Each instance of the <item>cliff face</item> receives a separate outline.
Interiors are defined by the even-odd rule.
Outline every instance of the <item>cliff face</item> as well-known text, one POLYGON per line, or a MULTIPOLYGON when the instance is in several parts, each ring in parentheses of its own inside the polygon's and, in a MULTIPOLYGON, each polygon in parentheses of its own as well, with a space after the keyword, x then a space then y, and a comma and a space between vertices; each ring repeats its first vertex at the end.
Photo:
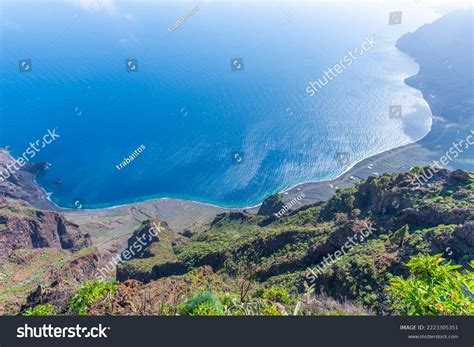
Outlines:
MULTIPOLYGON (((318 290, 323 290, 334 298, 342 297, 362 302, 371 308, 384 313, 383 288, 387 280, 386 274, 405 275, 407 270, 404 264, 413 256, 419 253, 430 254, 441 254, 462 265, 474 258, 473 235, 474 198, 473 194, 474 180, 471 174, 460 170, 453 171, 441 170, 419 187, 411 184, 415 178, 423 173, 422 169, 414 168, 411 172, 369 178, 356 187, 337 192, 334 197, 325 202, 304 207, 289 214, 269 221, 267 216, 253 215, 235 212, 218 215, 206 229, 178 242, 173 242, 171 230, 167 240, 162 237, 147 247, 155 250, 148 256, 127 261, 118 267, 117 278, 120 282, 132 278, 146 283, 179 275, 188 274, 203 266, 210 267, 215 273, 233 277, 245 276, 260 284, 282 285, 301 289, 308 273, 308 268, 314 269, 318 266, 324 270, 314 283, 318 290), (339 252, 340 258, 337 262, 325 261, 328 256, 339 252), (348 248, 348 240, 359 240, 348 248), (360 235, 369 232, 362 242, 360 235)), ((144 233, 142 227, 134 235, 144 233)))
MULTIPOLYGON (((423 25, 414 32, 402 36, 395 46, 409 55, 419 64, 420 69, 417 74, 406 79, 405 83, 421 91, 433 114, 435 116, 430 133, 424 138, 417 142, 418 147, 429 149, 429 160, 440 160, 454 144, 471 135, 474 128, 474 107, 472 90, 474 81, 473 48, 472 31, 474 20, 474 12, 470 9, 461 9, 450 13, 430 24, 423 25)), ((455 156, 450 161, 450 166, 472 171, 472 159, 474 155, 474 146, 465 146, 461 143, 461 148, 455 156)))
POLYGON ((7 169, 14 160, 6 150, 0 148, 0 169, 3 174, 0 178, 0 259, 5 258, 13 251, 19 249, 49 248, 64 249, 75 251, 91 245, 90 236, 80 231, 77 225, 69 222, 59 213, 51 211, 45 211, 35 208, 24 201, 28 201, 36 206, 54 210, 54 205, 48 201, 46 195, 36 183, 34 178, 41 171, 47 169, 47 163, 32 164, 28 163, 19 170, 7 169))
POLYGON ((20 200, 27 201, 35 207, 37 208, 51 210, 56 210, 56 206, 48 200, 46 193, 35 183, 35 178, 38 173, 48 168, 47 163, 28 163, 19 171, 7 169, 8 165, 12 163, 13 159, 5 149, 0 148, 0 172, 4 173, 0 177, 0 196, 20 200))
POLYGON ((178 261, 173 249, 174 246, 182 242, 186 238, 172 231, 165 222, 155 219, 146 221, 132 234, 127 243, 128 247, 122 253, 122 259, 129 260, 117 267, 117 280, 122 281, 133 279, 148 282, 158 278, 175 274, 182 274, 188 270, 186 266, 178 261))
POLYGON ((473 67, 472 62, 473 49, 472 40, 472 28, 474 15, 471 9, 453 11, 432 23, 423 25, 414 32, 406 34, 397 41, 397 47, 411 56, 420 66, 420 70, 417 75, 410 77, 406 82, 410 85, 422 91, 432 110, 435 115, 442 115, 450 121, 464 123, 468 120, 472 120, 472 113, 473 107, 471 102, 472 96, 473 67))
POLYGON ((48 271, 46 278, 27 296, 26 302, 22 302, 19 310, 21 312, 28 308, 33 307, 39 304, 48 303, 54 304, 57 307, 61 307, 62 310, 66 310, 68 300, 78 286, 85 281, 93 279, 93 275, 105 260, 102 255, 92 251, 84 255, 80 255, 71 259, 63 259, 64 265, 60 268, 53 268, 48 271))
POLYGON ((19 201, 11 199, 1 198, 0 203, 0 217, 0 258, 5 258, 13 251, 17 249, 50 248, 64 249, 75 251, 91 245, 90 235, 80 232, 78 226, 67 221, 63 216, 56 212, 52 212, 37 210, 19 201))

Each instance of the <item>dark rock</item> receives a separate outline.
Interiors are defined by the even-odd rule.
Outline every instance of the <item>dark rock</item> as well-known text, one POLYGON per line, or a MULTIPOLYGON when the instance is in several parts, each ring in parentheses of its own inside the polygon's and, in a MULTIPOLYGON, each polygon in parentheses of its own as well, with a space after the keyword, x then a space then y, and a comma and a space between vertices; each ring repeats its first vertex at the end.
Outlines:
POLYGON ((413 208, 408 208, 403 211, 401 216, 395 219, 395 225, 402 225, 406 224, 417 227, 430 227, 442 224, 448 225, 451 224, 463 224, 470 216, 471 212, 467 209, 454 208, 454 209, 448 211, 437 206, 424 206, 417 209, 413 208))
POLYGON ((468 172, 461 170, 456 170, 452 172, 451 172, 448 178, 448 182, 447 180, 448 185, 454 185, 466 183, 470 180, 470 176, 468 172))
POLYGON ((189 229, 185 229, 182 233, 181 231, 181 235, 183 235, 185 237, 190 238, 194 236, 195 234, 191 231, 189 229))
POLYGON ((211 227, 217 226, 221 224, 222 222, 226 220, 231 221, 246 221, 251 217, 249 214, 242 212, 238 212, 232 211, 230 212, 225 212, 217 215, 211 223, 211 227))
POLYGON ((264 200, 258 211, 257 215, 262 215, 269 216, 273 214, 278 213, 282 208, 283 210, 284 205, 282 201, 282 195, 280 194, 274 194, 264 200))
POLYGON ((265 227, 269 225, 278 219, 275 215, 270 215, 269 217, 259 222, 258 225, 261 227, 265 227))

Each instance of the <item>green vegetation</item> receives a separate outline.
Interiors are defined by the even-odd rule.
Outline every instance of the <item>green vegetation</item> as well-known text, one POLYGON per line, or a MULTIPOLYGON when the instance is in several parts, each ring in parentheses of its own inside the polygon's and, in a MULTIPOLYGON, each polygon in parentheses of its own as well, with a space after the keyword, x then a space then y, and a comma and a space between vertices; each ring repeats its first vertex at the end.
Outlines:
MULTIPOLYGON (((456 271, 462 266, 456 265, 452 265, 448 262, 444 262, 444 259, 439 255, 429 256, 419 255, 412 258, 407 264, 410 270, 410 276, 406 279, 399 277, 395 277, 390 279, 388 288, 386 288, 392 308, 396 314, 405 315, 469 315, 474 313, 474 303, 473 299, 474 281, 474 272, 467 270, 460 272, 456 271)), ((471 261, 471 267, 474 266, 474 262, 471 261)))
MULTIPOLYGON (((330 262, 314 282, 315 293, 327 295, 319 304, 302 308, 301 314, 340 314, 344 312, 365 312, 359 308, 363 305, 367 310, 380 313, 394 311, 389 305, 385 288, 392 279, 407 272, 405 264, 415 255, 420 253, 429 255, 450 250, 450 259, 464 267, 472 256, 472 248, 466 246, 468 231, 459 230, 473 217, 473 178, 464 172, 440 171, 430 184, 422 187, 422 192, 410 187, 416 168, 410 173, 387 174, 360 182, 354 187, 338 191, 329 200, 302 207, 279 218, 236 212, 227 212, 217 216, 212 223, 194 231, 191 238, 173 242, 171 234, 166 242, 151 247, 167 247, 166 251, 154 252, 155 257, 130 261, 120 267, 121 280, 128 278, 155 280, 183 274, 203 266, 210 266, 219 278, 223 278, 233 288, 211 287, 204 289, 213 294, 214 300, 207 300, 199 310, 189 310, 183 314, 291 314, 305 283, 306 270, 320 263, 325 255, 339 253, 337 260, 330 262), (347 247, 347 242, 362 230, 367 222, 373 226, 373 232, 361 242, 347 247), (446 210, 457 209, 454 214, 446 210)), ((185 297, 199 296, 198 290, 185 297)))
POLYGON ((78 290, 70 299, 68 305, 69 313, 77 315, 87 315, 89 312, 90 305, 99 300, 104 298, 107 295, 113 295, 115 291, 116 285, 115 283, 106 282, 98 281, 90 281, 92 282, 87 282, 81 286, 78 290))
POLYGON ((63 250, 49 248, 27 249, 22 249, 14 250, 8 258, 0 262, 0 272, 5 275, 2 279, 0 275, 0 315, 8 314, 13 315, 18 314, 19 307, 13 304, 27 299, 25 298, 40 285, 45 284, 44 279, 48 277, 51 272, 61 274, 61 278, 74 283, 74 279, 77 274, 75 270, 70 268, 70 263, 77 261, 80 257, 89 255, 94 250, 89 247, 85 247, 78 252, 73 253, 63 250))
POLYGON ((395 232, 390 239, 391 243, 400 247, 403 245, 404 241, 408 239, 409 235, 409 228, 407 224, 400 229, 395 232))
POLYGON ((34 306, 36 307, 29 308, 24 311, 22 315, 25 316, 53 316, 58 314, 57 310, 52 304, 48 303, 46 304, 41 304, 34 306))
MULTIPOLYGON (((417 189, 410 187, 414 173, 385 175, 371 178, 349 189, 340 190, 329 200, 302 207, 277 218, 240 211, 225 212, 215 217, 213 221, 190 230, 190 238, 167 228, 135 258, 117 266, 117 275, 120 285, 89 282, 73 292, 66 306, 57 310, 71 314, 104 314, 213 316, 220 315, 345 315, 396 314, 423 315, 472 314, 472 272, 467 271, 469 261, 474 258, 472 235, 474 210, 473 179, 465 172, 440 171, 430 184, 417 189), (334 255, 333 259, 325 262, 322 272, 311 281, 307 276, 308 272, 330 255, 334 255), (440 261, 439 253, 448 258, 451 263, 440 261), (367 224, 371 224, 371 233, 365 235, 367 224), (138 281, 125 282, 128 278, 138 281)), ((151 221, 146 221, 133 235, 147 233, 151 221)), ((10 273, 19 268, 13 262, 4 267, 10 273)))
POLYGON ((231 316, 254 315, 265 315, 272 316, 286 314, 285 308, 281 303, 285 303, 288 308, 290 308, 290 296, 287 290, 275 287, 255 291, 241 301, 240 294, 234 293, 227 293, 216 295, 207 291, 200 292, 180 305, 179 311, 180 315, 200 316, 218 316, 222 315, 231 316))
POLYGON ((224 313, 223 306, 216 298, 212 293, 206 291, 200 293, 193 297, 189 299, 181 306, 180 311, 180 315, 188 315, 193 316, 197 315, 208 316, 223 315, 224 313))
POLYGON ((258 292, 258 295, 262 298, 271 301, 284 304, 288 304, 290 301, 290 296, 288 292, 285 288, 277 287, 270 287, 272 288, 267 288, 262 290, 258 292))

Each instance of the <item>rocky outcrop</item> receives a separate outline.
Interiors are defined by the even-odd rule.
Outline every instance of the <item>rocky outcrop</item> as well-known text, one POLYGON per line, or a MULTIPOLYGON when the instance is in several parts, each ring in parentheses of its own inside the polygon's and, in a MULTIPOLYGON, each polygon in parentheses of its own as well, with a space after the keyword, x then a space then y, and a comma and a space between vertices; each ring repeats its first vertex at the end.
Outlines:
POLYGON ((139 280, 145 282, 176 274, 181 274, 188 271, 188 267, 178 260, 174 252, 173 247, 184 241, 185 237, 176 233, 164 222, 157 219, 144 221, 142 224, 132 235, 127 242, 128 246, 122 253, 121 257, 125 262, 117 267, 117 280, 122 281, 129 279, 139 280))
POLYGON ((280 194, 274 194, 264 200, 258 211, 258 215, 270 216, 280 211, 284 206, 282 199, 282 195, 280 194))
POLYGON ((28 296, 25 303, 20 307, 20 313, 31 307, 41 304, 49 303, 60 309, 61 313, 67 311, 67 303, 70 297, 80 284, 85 281, 94 279, 93 276, 96 272, 104 258, 95 252, 85 255, 74 259, 65 264, 60 273, 53 271, 48 275, 49 284, 38 285, 28 296))
POLYGON ((454 185, 460 184, 464 184, 469 181, 471 175, 467 172, 462 170, 455 170, 450 173, 447 179, 447 185, 451 186, 454 185))
POLYGON ((63 249, 74 251, 92 245, 89 234, 81 232, 76 224, 68 222, 61 214, 54 212, 42 211, 30 208, 24 204, 9 200, 8 208, 0 209, 0 258, 6 258, 13 250, 20 249, 45 248, 45 247, 63 249))
POLYGON ((449 210, 443 209, 443 206, 426 206, 421 208, 409 208, 404 210, 399 218, 394 219, 395 225, 408 224, 417 227, 429 227, 444 224, 460 224, 465 222, 470 216, 471 212, 467 209, 456 208, 449 210))
POLYGON ((12 158, 6 149, 0 148, 0 195, 9 198, 27 201, 36 208, 51 210, 57 210, 57 208, 48 198, 47 194, 35 183, 35 178, 38 173, 48 169, 48 163, 28 163, 26 164, 18 170, 10 168, 14 158, 12 158))
POLYGON ((118 281, 123 282, 129 280, 137 280, 141 282, 146 283, 165 277, 180 275, 187 273, 190 269, 187 265, 180 261, 170 261, 172 262, 159 263, 153 266, 152 266, 151 270, 142 269, 138 266, 128 266, 131 264, 126 264, 126 266, 121 266, 117 267, 117 273, 116 277, 118 281))
POLYGON ((211 223, 210 227, 215 227, 220 225, 225 221, 246 221, 250 219, 251 217, 248 213, 244 212, 240 212, 233 211, 229 212, 225 212, 217 215, 211 223))
POLYGON ((462 225, 458 225, 454 231, 454 237, 449 245, 452 251, 457 253, 456 255, 460 257, 464 256, 465 259, 468 260, 474 259, 474 221, 470 221, 462 225))
POLYGON ((168 225, 165 222, 148 220, 143 222, 141 226, 133 232, 132 236, 128 239, 127 243, 127 247, 122 254, 122 258, 127 258, 132 259, 136 258, 149 257, 153 256, 150 251, 149 246, 154 243, 160 241, 160 235, 162 228, 168 231, 169 229, 168 225), (123 253, 129 250, 130 257, 123 253))

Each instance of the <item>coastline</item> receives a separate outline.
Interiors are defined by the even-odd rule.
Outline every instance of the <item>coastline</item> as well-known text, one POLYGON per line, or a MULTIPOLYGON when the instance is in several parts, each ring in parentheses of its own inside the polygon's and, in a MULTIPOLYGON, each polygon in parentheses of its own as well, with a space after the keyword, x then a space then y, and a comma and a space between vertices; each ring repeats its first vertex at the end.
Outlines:
MULTIPOLYGON (((289 202, 299 194, 304 193, 305 197, 300 202, 302 206, 315 203, 329 198, 335 193, 338 188, 346 188, 354 185, 356 181, 365 179, 371 175, 402 171, 411 167, 405 165, 394 167, 386 162, 388 159, 400 155, 404 152, 415 149, 421 145, 418 144, 432 132, 437 123, 433 122, 432 126, 425 136, 415 142, 390 149, 368 157, 355 163, 349 167, 337 177, 333 179, 317 181, 310 181, 299 183, 289 188, 273 193, 283 195, 283 202, 289 202)), ((230 207, 184 198, 177 198, 163 197, 146 199, 128 203, 123 203, 111 206, 94 208, 79 209, 64 207, 57 204, 51 199, 50 194, 36 180, 33 175, 33 182, 43 193, 50 206, 49 209, 66 213, 83 213, 87 212, 91 213, 110 210, 110 211, 146 205, 158 206, 164 202, 170 202, 180 204, 184 202, 194 205, 225 211, 247 211, 255 214, 263 201, 255 205, 242 207, 230 207)), ((412 165, 421 165, 419 159, 419 155, 406 155, 406 159, 410 162, 409 157, 416 158, 412 165)), ((45 204, 38 200, 31 201, 30 199, 29 203, 36 207, 44 208, 45 204)), ((6 148, 0 148, 0 152, 6 153, 13 159, 6 148)), ((431 163, 430 159, 426 158, 426 164, 431 163)))
MULTIPOLYGON (((298 183, 291 187, 274 193, 283 195, 283 202, 291 201, 297 194, 305 193, 305 198, 302 199, 302 206, 324 200, 333 195, 338 188, 346 188, 352 186, 356 181, 365 179, 371 175, 404 170, 404 168, 393 169, 386 165, 376 165, 382 161, 393 156, 395 152, 398 154, 407 150, 416 145, 432 132, 435 122, 425 136, 414 142, 377 153, 354 163, 338 176, 332 179, 328 179, 319 181, 309 181, 298 183), (368 170, 363 170, 365 165, 368 170), (372 169, 367 167, 372 165, 372 169)), ((33 182, 44 194, 44 196, 51 206, 47 209, 63 212, 78 213, 87 211, 90 212, 106 210, 114 210, 148 204, 156 205, 164 201, 169 201, 179 203, 185 202, 215 209, 231 211, 247 211, 252 212, 257 210, 262 204, 264 199, 259 203, 254 205, 242 207, 234 207, 224 206, 207 202, 183 198, 164 197, 137 199, 139 201, 120 203, 116 205, 103 207, 79 209, 59 206, 51 198, 51 193, 47 192, 37 181, 34 175, 32 178, 33 182)), ((32 201, 28 201, 34 207, 44 208, 44 204, 36 200, 32 201)), ((6 148, 0 147, 0 151, 8 155, 12 160, 14 159, 6 148)))
MULTIPOLYGON (((338 188, 346 188, 352 186, 359 180, 363 180, 372 175, 405 171, 416 165, 420 166, 432 163, 432 159, 439 151, 423 142, 435 133, 441 133, 452 123, 439 124, 436 120, 436 116, 430 94, 425 92, 414 83, 408 82, 419 77, 421 65, 406 49, 402 49, 398 45, 400 38, 395 46, 399 50, 410 56, 420 67, 416 74, 405 79, 404 84, 420 91, 431 112, 432 124, 427 133, 421 138, 414 142, 387 150, 371 156, 354 163, 337 177, 333 179, 303 182, 273 194, 282 194, 284 204, 289 202, 299 194, 304 193, 305 197, 301 199, 299 207, 327 199, 334 195, 338 188)), ((33 179, 31 183, 38 187, 42 194, 35 194, 26 199, 32 206, 44 209, 54 210, 69 214, 93 214, 102 211, 116 211, 147 206, 175 205, 177 207, 184 203, 193 206, 197 206, 201 209, 211 211, 241 211, 245 210, 255 214, 259 207, 268 196, 262 199, 260 203, 251 206, 239 207, 232 207, 184 198, 166 197, 149 198, 145 197, 136 201, 120 203, 116 205, 94 208, 77 209, 60 206, 51 199, 50 194, 36 182, 35 174, 27 178, 33 179)), ((6 148, 0 148, 0 152, 5 153, 13 159, 6 148)))
MULTIPOLYGON (((402 171, 410 168, 405 165, 394 167, 387 162, 387 159, 417 147, 419 143, 431 133, 436 125, 434 121, 425 136, 414 142, 377 153, 354 163, 338 176, 332 179, 317 181, 310 181, 299 183, 289 188, 273 193, 274 194, 282 194, 284 203, 289 202, 299 194, 304 193, 305 197, 301 199, 299 207, 325 200, 333 195, 338 188, 346 188, 354 185, 356 181, 365 179, 371 175, 402 171)), ((33 184, 37 186, 43 193, 40 199, 26 199, 32 206, 44 209, 58 211, 65 213, 91 213, 110 210, 110 211, 136 207, 145 205, 158 206, 166 202, 174 203, 178 205, 184 202, 195 205, 214 210, 231 211, 247 211, 252 213, 256 212, 266 198, 259 203, 254 205, 242 207, 230 207, 206 202, 183 198, 162 197, 139 200, 132 202, 126 202, 115 205, 103 207, 79 209, 63 207, 55 203, 51 198, 51 193, 47 192, 36 180, 35 175, 31 177, 33 184)), ((9 156, 10 160, 14 160, 7 148, 0 147, 0 152, 9 156)), ((419 158, 420 157, 416 156, 416 165, 420 165, 419 158)), ((425 101, 432 110, 429 101, 423 96, 425 101)), ((410 159, 410 155, 405 159, 410 159)))

